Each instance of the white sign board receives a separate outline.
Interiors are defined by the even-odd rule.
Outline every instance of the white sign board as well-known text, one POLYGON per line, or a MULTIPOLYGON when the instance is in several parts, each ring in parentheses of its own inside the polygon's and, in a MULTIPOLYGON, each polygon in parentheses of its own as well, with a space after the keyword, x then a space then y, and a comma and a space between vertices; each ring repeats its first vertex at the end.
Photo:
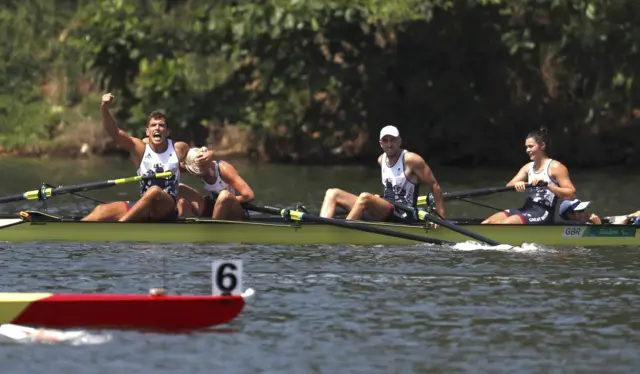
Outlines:
POLYGON ((243 289, 242 274, 243 276, 242 260, 216 260, 212 262, 212 288, 214 296, 219 296, 242 295, 243 289))

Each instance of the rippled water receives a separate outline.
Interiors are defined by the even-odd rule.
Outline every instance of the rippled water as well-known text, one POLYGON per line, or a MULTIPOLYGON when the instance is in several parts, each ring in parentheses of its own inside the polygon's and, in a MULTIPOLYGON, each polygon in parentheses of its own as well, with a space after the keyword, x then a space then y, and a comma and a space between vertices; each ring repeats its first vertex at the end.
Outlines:
MULTIPOLYGON (((245 286, 254 288, 257 294, 237 319, 225 326, 189 334, 168 334, 110 331, 111 341, 100 345, 0 345, 1 374, 10 373, 227 373, 274 372, 303 373, 630 373, 640 366, 640 319, 638 311, 640 304, 640 248, 543 248, 530 243, 514 249, 480 247, 464 243, 453 248, 422 245, 407 247, 254 246, 234 245, 152 245, 125 243, 0 243, 0 287, 3 291, 100 292, 147 292, 150 287, 166 286, 173 293, 194 294, 211 293, 211 260, 234 257, 244 260, 245 286)), ((288 201, 317 205, 328 182, 377 186, 376 174, 345 169, 322 172, 317 169, 302 169, 298 186, 277 186, 291 169, 248 169, 241 169, 259 192, 259 200, 269 203, 288 201)), ((636 176, 599 179, 580 173, 573 178, 585 198, 599 197, 596 207, 611 215, 640 204, 635 194, 636 176), (615 185, 618 193, 604 197, 600 191, 615 185)), ((467 172, 440 178, 447 191, 498 185, 511 178, 512 170, 482 180, 467 172), (475 181, 465 185, 453 178, 475 181)), ((47 182, 98 180, 94 174, 75 174, 56 163, 47 167, 47 182)), ((56 212, 69 213, 87 212, 93 205, 84 201, 63 197, 50 203, 56 212)), ((19 175, 10 182, 36 189, 45 177, 19 175)), ((469 205, 451 204, 447 211, 457 214, 491 214, 484 208, 467 209, 469 205)), ((125 189, 100 191, 101 198, 121 198, 135 194, 135 185, 125 189)), ((502 207, 518 201, 516 193, 486 199, 502 207)), ((109 169, 108 177, 128 176, 131 170, 109 169)), ((0 206, 0 212, 8 213, 29 203, 0 206)), ((2 194, 19 192, 17 185, 0 187, 2 194)), ((14 170, 33 170, 14 163, 14 170)))
POLYGON ((445 248, 425 245, 404 248, 362 247, 276 247, 115 244, 2 244, 2 289, 20 291, 91 292, 146 292, 151 287, 162 285, 177 293, 210 293, 210 261, 219 258, 238 258, 244 260, 245 286, 254 288, 258 294, 234 322, 218 328, 190 334, 165 334, 112 331, 113 341, 99 346, 0 346, 3 373, 61 373, 142 372, 236 373, 255 372, 336 373, 442 372, 597 373, 631 372, 638 364, 640 318, 637 314, 640 255, 637 249, 554 249, 526 246, 514 252, 478 247, 445 248), (163 259, 167 261, 163 277, 163 259))

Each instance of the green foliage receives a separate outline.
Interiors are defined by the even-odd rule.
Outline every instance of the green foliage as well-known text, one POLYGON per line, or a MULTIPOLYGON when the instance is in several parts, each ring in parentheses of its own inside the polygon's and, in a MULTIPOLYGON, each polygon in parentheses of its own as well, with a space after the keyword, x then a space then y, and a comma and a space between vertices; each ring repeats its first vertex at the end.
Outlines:
MULTIPOLYGON (((379 128, 390 123, 400 126, 408 148, 465 162, 496 161, 521 151, 523 134, 544 124, 565 146, 575 138, 592 140, 604 134, 611 139, 626 140, 640 96, 637 86, 640 2, 593 0, 395 0, 279 0, 222 2, 199 0, 177 1, 122 0, 66 1, 33 0, 4 2, 0 7, 0 47, 4 57, 0 64, 0 144, 19 143, 50 137, 60 116, 50 114, 53 105, 74 106, 100 97, 89 97, 77 87, 84 78, 117 96, 119 121, 130 130, 138 132, 148 112, 159 107, 167 112, 176 131, 201 139, 210 121, 249 126, 277 138, 284 134, 294 152, 328 156, 341 143, 333 137, 341 131, 348 140, 368 132, 372 141, 379 128), (43 84, 56 80, 67 82, 54 98, 42 91, 43 84), (506 145, 498 151, 493 141, 500 132, 506 145)), ((595 161, 591 152, 569 147, 559 148, 559 156, 586 163, 595 161)), ((359 152, 378 152, 375 140, 359 152)), ((609 157, 624 161, 630 156, 620 154, 609 157)))

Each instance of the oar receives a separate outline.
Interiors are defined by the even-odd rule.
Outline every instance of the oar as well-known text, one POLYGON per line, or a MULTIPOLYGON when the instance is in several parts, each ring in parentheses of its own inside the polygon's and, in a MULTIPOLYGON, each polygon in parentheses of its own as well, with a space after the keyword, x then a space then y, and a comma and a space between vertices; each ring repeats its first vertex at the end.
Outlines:
POLYGON ((0 198, 0 203, 5 203, 26 200, 44 200, 52 196, 64 194, 69 194, 77 192, 100 189, 123 184, 149 180, 165 178, 172 176, 172 172, 164 172, 160 173, 142 176, 137 176, 117 179, 104 181, 86 183, 77 185, 63 186, 53 188, 44 186, 41 189, 29 191, 23 193, 0 198))
MULTIPOLYGON (((471 197, 475 197, 489 195, 502 192, 511 191, 515 190, 515 186, 502 186, 498 187, 482 188, 462 191, 454 192, 443 192, 443 200, 451 200, 471 197)), ((428 205, 433 198, 432 194, 424 196, 419 196, 417 204, 420 205, 428 205)), ((537 186, 541 187, 547 184, 546 182, 542 182, 537 186)), ((530 184, 526 184, 525 187, 526 188, 536 187, 530 184)))
MULTIPOLYGON (((418 213, 418 219, 423 220, 427 220, 447 228, 451 230, 470 237, 474 239, 478 240, 487 244, 495 246, 500 245, 500 243, 482 236, 469 230, 463 228, 453 224, 440 218, 434 216, 424 211, 420 210, 418 213)), ((415 210, 410 207, 400 203, 394 202, 393 204, 397 209, 401 210, 410 214, 414 214, 415 210)))
MULTIPOLYGON (((78 193, 74 192, 71 192, 70 194, 81 198, 93 201, 99 204, 107 204, 107 202, 93 197, 78 193)), ((44 186, 54 188, 56 187, 50 184, 44 184, 44 186)))
POLYGON ((448 244, 453 245, 457 243, 453 242, 447 241, 406 233, 400 232, 388 229, 360 224, 355 222, 330 218, 325 218, 312 214, 296 210, 284 209, 267 206, 258 206, 251 203, 246 203, 242 205, 247 209, 254 211, 268 214, 281 216, 285 218, 300 221, 313 222, 326 224, 344 228, 356 230, 389 236, 421 242, 436 244, 448 244))

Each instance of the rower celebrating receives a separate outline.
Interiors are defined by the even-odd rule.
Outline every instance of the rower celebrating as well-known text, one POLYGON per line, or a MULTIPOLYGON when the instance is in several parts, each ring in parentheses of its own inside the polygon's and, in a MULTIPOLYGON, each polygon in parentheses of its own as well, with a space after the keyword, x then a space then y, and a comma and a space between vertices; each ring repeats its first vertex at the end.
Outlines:
POLYGON ((254 192, 233 166, 225 161, 211 161, 201 167, 196 161, 209 151, 204 147, 190 149, 183 166, 192 174, 200 177, 208 194, 203 197, 199 192, 185 184, 180 184, 178 199, 178 212, 181 217, 204 217, 225 220, 242 220, 247 218, 248 214, 241 204, 253 201, 255 197, 254 192))
MULTIPOLYGON (((103 127, 112 139, 121 147, 129 152, 134 163, 138 168, 137 175, 147 175, 155 173, 171 171, 173 175, 166 179, 159 179, 140 182, 140 199, 134 202, 120 201, 98 205, 90 214, 83 218, 84 221, 112 221, 151 220, 155 221, 177 218, 176 199, 180 182, 179 164, 185 157, 189 148, 185 142, 173 142, 169 137, 170 131, 167 125, 167 118, 165 114, 159 111, 152 112, 148 117, 146 123, 146 135, 149 140, 146 144, 140 139, 129 135, 119 128, 109 110, 111 104, 115 98, 112 94, 108 93, 102 96, 101 113, 103 127)), ((198 164, 205 164, 214 156, 211 151, 198 160, 198 164)))
POLYGON ((486 224, 541 224, 553 222, 555 210, 558 198, 569 200, 575 198, 576 190, 569 176, 567 168, 561 163, 548 157, 546 152, 548 143, 546 136, 546 129, 542 129, 527 135, 525 142, 526 151, 531 161, 523 166, 507 186, 514 186, 516 191, 524 193, 526 182, 536 187, 528 188, 528 196, 522 208, 518 209, 509 209, 494 214, 481 223, 486 224))
POLYGON ((369 219, 376 221, 403 222, 412 222, 416 218, 396 209, 392 203, 400 203, 416 209, 420 184, 426 184, 430 186, 435 199, 437 213, 444 219, 444 207, 443 198, 440 187, 432 171, 422 157, 417 154, 400 148, 402 139, 397 128, 393 126, 386 126, 380 132, 379 143, 384 152, 378 159, 378 163, 381 167, 381 174, 383 189, 382 198, 367 192, 362 193, 358 196, 334 187, 326 191, 320 214, 321 217, 333 218, 337 205, 349 211, 347 220, 358 220, 365 212, 369 219))

